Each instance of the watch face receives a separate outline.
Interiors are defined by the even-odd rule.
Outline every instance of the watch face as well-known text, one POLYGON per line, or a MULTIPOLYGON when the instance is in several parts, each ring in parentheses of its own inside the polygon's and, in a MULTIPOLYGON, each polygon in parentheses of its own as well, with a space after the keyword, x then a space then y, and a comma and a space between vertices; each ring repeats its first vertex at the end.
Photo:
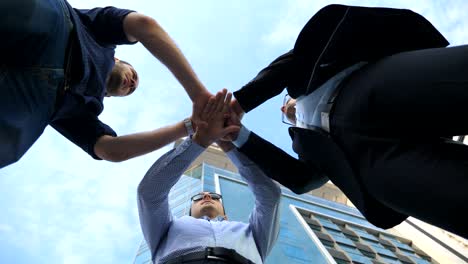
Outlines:
POLYGON ((193 135, 194 133, 191 120, 189 119, 185 119, 184 122, 184 124, 188 133, 189 136, 193 135))

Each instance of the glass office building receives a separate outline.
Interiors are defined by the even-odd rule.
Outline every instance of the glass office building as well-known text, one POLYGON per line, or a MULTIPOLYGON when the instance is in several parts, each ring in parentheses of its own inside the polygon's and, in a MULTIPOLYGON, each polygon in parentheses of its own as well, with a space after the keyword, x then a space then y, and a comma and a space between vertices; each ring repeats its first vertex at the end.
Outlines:
MULTIPOLYGON (((368 223, 355 208, 308 194, 302 195, 296 195, 284 187, 282 191, 280 230, 279 239, 266 261, 271 264, 316 263, 363 263, 367 264, 392 263, 437 263, 430 255, 415 246, 410 239, 393 235, 368 223)), ((171 191, 169 196, 172 213, 177 217, 188 214, 190 206, 190 197, 201 191, 217 192, 223 194, 223 202, 229 219, 233 221, 247 221, 254 204, 254 197, 239 174, 203 163, 190 168, 171 191)), ((150 253, 143 240, 138 250, 134 264, 152 263, 150 253)))
MULTIPOLYGON (((298 196, 283 187, 283 194, 281 205, 280 235, 276 244, 266 262, 282 264, 287 263, 409 263, 437 263, 427 254, 413 245, 411 240, 395 236, 371 225, 363 218, 357 210, 351 207, 307 194, 298 196)), ((254 203, 254 197, 245 183, 238 174, 203 163, 190 169, 185 174, 172 190, 169 195, 171 209, 173 214, 178 217, 188 214, 190 206, 190 197, 201 191, 220 192, 223 196, 223 202, 230 220, 247 222, 254 203)), ((143 241, 134 260, 135 264, 151 263, 151 255, 144 241, 143 241)))

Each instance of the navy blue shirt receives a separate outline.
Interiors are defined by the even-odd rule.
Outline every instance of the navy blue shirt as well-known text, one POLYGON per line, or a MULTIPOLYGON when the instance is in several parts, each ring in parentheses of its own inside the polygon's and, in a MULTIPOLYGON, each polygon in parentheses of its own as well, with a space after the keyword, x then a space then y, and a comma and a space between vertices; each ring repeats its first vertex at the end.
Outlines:
POLYGON ((133 43, 128 41, 123 28, 123 19, 130 13, 134 11, 112 7, 98 8, 86 10, 74 9, 67 3, 74 27, 74 42, 72 56, 71 76, 70 89, 66 92, 58 109, 50 125, 68 139, 80 147, 94 158, 99 159, 94 152, 94 145, 101 136, 106 135, 116 136, 115 131, 97 118, 103 110, 103 100, 106 90, 106 80, 114 65, 114 57, 116 45, 133 43))

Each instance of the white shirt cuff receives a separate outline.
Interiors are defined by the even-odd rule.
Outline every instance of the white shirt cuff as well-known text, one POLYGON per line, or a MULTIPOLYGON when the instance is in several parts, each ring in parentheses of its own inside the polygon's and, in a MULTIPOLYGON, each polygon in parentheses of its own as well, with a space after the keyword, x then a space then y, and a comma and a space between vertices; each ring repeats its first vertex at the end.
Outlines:
POLYGON ((250 136, 251 131, 244 126, 242 125, 237 138, 234 142, 233 140, 232 142, 237 148, 241 148, 246 142, 247 141, 249 136, 250 136))

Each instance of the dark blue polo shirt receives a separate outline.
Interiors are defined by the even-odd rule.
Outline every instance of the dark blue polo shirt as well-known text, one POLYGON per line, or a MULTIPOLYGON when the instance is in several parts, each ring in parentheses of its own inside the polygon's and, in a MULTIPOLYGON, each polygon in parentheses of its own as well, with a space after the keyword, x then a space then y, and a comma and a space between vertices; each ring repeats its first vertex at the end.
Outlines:
POLYGON ((67 3, 74 27, 74 41, 71 72, 72 79, 70 85, 70 89, 66 92, 58 109, 50 125, 68 139, 80 147, 94 158, 99 159, 94 152, 94 145, 99 138, 104 135, 116 136, 114 130, 99 120, 98 116, 103 110, 103 100, 105 93, 105 87, 106 79, 114 65, 114 56, 116 45, 125 44, 132 44, 126 37, 123 27, 123 21, 126 15, 133 11, 113 7, 97 8, 86 10, 74 9, 67 3))

